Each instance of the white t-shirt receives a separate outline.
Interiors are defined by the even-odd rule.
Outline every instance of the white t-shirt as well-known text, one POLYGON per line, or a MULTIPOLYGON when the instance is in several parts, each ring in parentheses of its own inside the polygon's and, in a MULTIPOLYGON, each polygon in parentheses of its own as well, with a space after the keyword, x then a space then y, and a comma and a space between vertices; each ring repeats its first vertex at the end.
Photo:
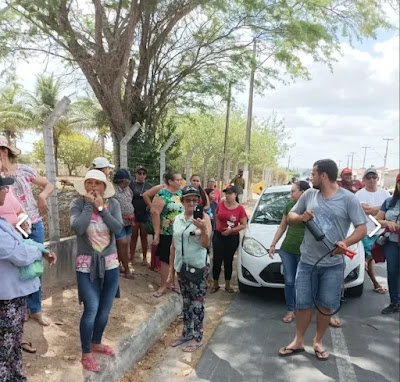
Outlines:
MULTIPOLYGON (((364 188, 360 190, 354 194, 361 204, 367 204, 371 207, 380 207, 386 199, 390 197, 390 193, 386 190, 379 188, 374 192, 369 192, 364 188)), ((373 231, 376 227, 374 223, 368 218, 367 229, 367 234, 373 231)))

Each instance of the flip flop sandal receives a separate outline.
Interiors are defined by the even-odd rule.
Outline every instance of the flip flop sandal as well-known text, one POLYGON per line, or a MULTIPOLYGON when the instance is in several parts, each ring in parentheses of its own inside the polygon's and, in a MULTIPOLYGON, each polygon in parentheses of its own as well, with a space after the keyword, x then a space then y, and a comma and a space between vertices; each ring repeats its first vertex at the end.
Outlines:
POLYGON ((387 289, 383 287, 378 287, 380 288, 374 288, 373 291, 380 294, 385 294, 387 293, 387 289))
POLYGON ((192 340, 193 338, 194 337, 191 337, 187 338, 176 338, 172 344, 171 343, 171 347, 176 347, 182 344, 192 340))
POLYGON ((328 357, 324 358, 323 359, 323 354, 328 352, 326 350, 320 351, 314 349, 314 351, 316 358, 320 361, 327 361, 329 357, 329 355, 328 353, 328 357))
POLYGON ((135 277, 133 273, 124 273, 124 277, 127 279, 129 279, 133 280, 135 277))
POLYGON ((102 345, 102 348, 98 349, 93 348, 92 351, 96 353, 98 353, 109 356, 113 357, 115 356, 115 352, 110 346, 106 345, 102 345))
POLYGON ((188 352, 191 353, 195 351, 202 346, 203 346, 203 343, 198 343, 200 344, 189 344, 181 350, 184 352, 188 352))
POLYGON ((282 318, 282 321, 285 323, 291 323, 294 319, 295 317, 296 316, 293 315, 289 316, 289 317, 285 319, 286 316, 282 318))
POLYGON ((153 293, 153 297, 159 298, 160 297, 164 295, 165 295, 166 292, 165 291, 163 292, 159 292, 157 291, 153 293))
POLYGON ((42 315, 41 318, 34 316, 31 313, 30 317, 36 320, 40 325, 45 326, 50 326, 51 322, 48 318, 42 315))
POLYGON ((210 291, 210 294, 212 294, 216 292, 220 289, 219 285, 218 287, 212 287, 210 291))
POLYGON ((301 353, 305 351, 305 349, 304 348, 294 349, 286 347, 285 348, 284 346, 283 351, 290 351, 290 353, 284 353, 278 352, 278 355, 281 357, 286 357, 301 353))
POLYGON ((21 348, 26 352, 33 354, 37 352, 37 349, 32 347, 32 343, 28 341, 23 340, 21 343, 21 348))
POLYGON ((230 287, 225 287, 225 290, 229 293, 234 293, 234 289, 230 287))
POLYGON ((336 324, 331 323, 331 321, 329 322, 329 326, 333 327, 334 328, 340 328, 342 325, 342 321, 341 323, 338 319, 336 322, 338 323, 336 324))
POLYGON ((100 366, 95 358, 91 357, 89 358, 81 358, 81 362, 85 370, 93 372, 99 372, 100 370, 100 366))

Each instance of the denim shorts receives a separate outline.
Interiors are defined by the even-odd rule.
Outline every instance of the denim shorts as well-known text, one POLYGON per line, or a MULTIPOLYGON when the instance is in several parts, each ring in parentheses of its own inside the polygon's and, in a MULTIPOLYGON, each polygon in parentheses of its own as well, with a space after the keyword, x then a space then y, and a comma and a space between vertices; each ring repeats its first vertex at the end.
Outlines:
POLYGON ((342 284, 343 284, 344 265, 340 264, 333 266, 317 266, 312 273, 311 273, 313 266, 299 261, 295 282, 296 294, 296 309, 308 309, 314 306, 312 295, 313 292, 316 304, 320 307, 333 310, 337 309, 340 305, 342 284), (312 288, 311 285, 311 276, 312 274, 312 288))
POLYGON ((117 240, 120 239, 121 239, 127 236, 131 236, 132 234, 132 226, 130 225, 126 226, 124 226, 121 232, 115 236, 117 240))

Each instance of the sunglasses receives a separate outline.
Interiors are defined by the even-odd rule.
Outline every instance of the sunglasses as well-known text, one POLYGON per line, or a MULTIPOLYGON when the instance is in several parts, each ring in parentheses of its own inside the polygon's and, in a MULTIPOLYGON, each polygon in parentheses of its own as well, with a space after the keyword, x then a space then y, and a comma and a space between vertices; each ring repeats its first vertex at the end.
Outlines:
POLYGON ((378 178, 378 176, 376 175, 368 175, 364 178, 368 180, 374 179, 374 180, 378 178))

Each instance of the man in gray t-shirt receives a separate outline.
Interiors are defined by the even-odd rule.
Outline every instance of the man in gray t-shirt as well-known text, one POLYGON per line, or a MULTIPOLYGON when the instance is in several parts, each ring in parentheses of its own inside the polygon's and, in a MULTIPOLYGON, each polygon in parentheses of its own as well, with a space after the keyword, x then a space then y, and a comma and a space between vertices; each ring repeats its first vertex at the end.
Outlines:
MULTIPOLYGON (((329 357, 329 353, 324 349, 323 338, 330 321, 330 316, 340 305, 341 288, 343 281, 343 261, 341 256, 327 256, 314 268, 314 264, 328 251, 322 242, 317 242, 310 232, 306 228, 304 238, 300 248, 301 256, 297 271, 295 284, 296 292, 296 336, 292 342, 279 350, 279 356, 284 357, 290 356, 304 351, 304 336, 312 317, 312 310, 314 303, 318 306, 317 319, 317 329, 313 341, 313 346, 316 358, 323 361, 329 357)), ((311 174, 314 189, 307 190, 300 198, 289 214, 287 220, 289 225, 301 224, 313 219, 324 233, 327 240, 332 243, 332 248, 336 242, 339 246, 334 250, 333 255, 344 254, 347 247, 359 242, 366 234, 367 230, 366 225, 367 219, 358 201, 352 193, 339 187, 337 183, 338 168, 334 161, 327 159, 315 162, 311 174), (346 238, 351 222, 356 227, 350 236, 346 238)))
MULTIPOLYGON (((354 194, 342 188, 338 188, 337 192, 330 197, 325 199, 322 195, 321 191, 317 189, 310 189, 305 192, 291 211, 301 216, 306 210, 312 211, 314 216, 313 220, 324 233, 326 238, 333 246, 335 242, 343 241, 347 236, 351 223, 356 226, 367 223, 367 218, 354 194)), ((308 229, 306 229, 303 241, 300 248, 301 254, 301 261, 312 266, 327 252, 326 246, 321 242, 317 242, 308 229)), ((321 266, 332 266, 342 263, 342 256, 327 256, 318 264, 321 266)))

